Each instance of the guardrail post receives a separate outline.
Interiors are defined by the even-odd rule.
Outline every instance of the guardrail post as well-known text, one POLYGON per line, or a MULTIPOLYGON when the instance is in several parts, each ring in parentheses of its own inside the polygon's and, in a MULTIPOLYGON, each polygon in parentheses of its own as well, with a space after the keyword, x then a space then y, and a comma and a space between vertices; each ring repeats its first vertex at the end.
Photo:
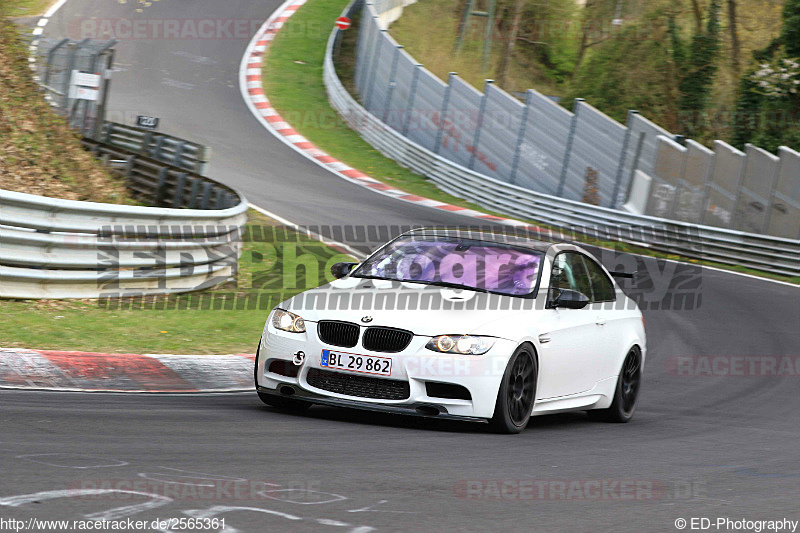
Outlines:
POLYGON ((183 172, 177 173, 177 180, 174 187, 174 191, 172 203, 172 208, 180 208, 182 204, 183 196, 183 190, 186 182, 187 174, 183 172))
POLYGON ((157 186, 154 192, 153 201, 154 206, 160 206, 162 201, 166 185, 168 169, 167 167, 161 167, 158 172, 158 179, 157 186))
POLYGON ((482 94, 476 125, 476 131, 473 140, 471 153, 468 167, 470 170, 474 170, 474 164, 476 157, 476 153, 478 150, 478 146, 480 139, 480 135, 484 120, 484 117, 489 88, 494 81, 495 80, 487 79, 485 81, 483 96, 482 94))
POLYGON ((409 99, 407 104, 406 113, 402 130, 402 135, 407 137, 411 117, 413 113, 413 106, 415 101, 419 78, 422 65, 416 63, 411 83, 409 99))
POLYGON ((393 94, 396 84, 396 73, 399 57, 401 54, 402 45, 397 45, 395 54, 393 58, 390 75, 390 81, 384 106, 385 108, 382 121, 386 124, 390 108, 393 94))
POLYGON ((148 153, 151 142, 152 141, 153 133, 148 131, 144 133, 139 151, 144 154, 148 153))
POLYGON ((155 143, 153 147, 150 151, 152 157, 163 162, 162 151, 163 144, 165 137, 161 135, 156 135, 155 139, 155 143))
POLYGON ((439 119, 439 126, 433 152, 434 151, 437 155, 440 150, 444 127, 445 121, 445 116, 447 112, 449 103, 450 95, 452 88, 454 77, 458 74, 455 72, 450 72, 448 78, 448 84, 443 98, 441 111, 439 119))
POLYGON ((202 197, 201 201, 200 208, 204 210, 209 208, 209 202, 211 197, 213 186, 213 182, 206 181, 203 185, 202 197))
POLYGON ((573 115, 568 136, 559 184, 557 189, 556 196, 562 197, 567 177, 568 167, 578 119, 579 103, 585 101, 583 98, 576 98, 574 102, 573 115))
POLYGON ((625 198, 621 197, 617 198, 621 186, 621 182, 624 172, 624 167, 631 135, 632 135, 631 125, 634 115, 638 114, 638 110, 629 110, 627 115, 626 130, 624 138, 620 157, 611 196, 611 203, 608 207, 617 208, 624 202, 625 198))
POLYGON ((516 180, 517 173, 521 156, 521 152, 524 141, 529 113, 530 108, 533 102, 532 97, 533 92, 530 89, 526 91, 525 105, 521 119, 515 151, 512 162, 512 166, 509 183, 514 184, 516 180))
POLYGON ((111 138, 113 133, 114 123, 112 122, 106 122, 104 125, 105 129, 104 138, 104 142, 107 144, 111 144, 111 138))
POLYGON ((210 157, 210 153, 211 151, 210 147, 203 145, 198 145, 195 167, 194 171, 198 174, 205 176, 206 166, 210 157))
POLYGON ((370 75, 367 92, 367 96, 364 103, 364 107, 369 110, 369 108, 374 90, 375 78, 377 69, 377 65, 380 58, 381 48, 383 43, 386 39, 384 36, 386 29, 380 29, 378 35, 379 35, 376 49, 372 59, 372 63, 370 71, 370 75))
POLYGON ((221 188, 216 188, 215 191, 214 208, 217 209, 223 209, 222 204, 223 204, 224 196, 223 196, 225 191, 221 188))
POLYGON ((191 181, 191 186, 189 198, 187 199, 187 203, 186 207, 191 209, 195 207, 196 202, 200 187, 200 182, 198 178, 189 178, 191 181))
POLYGON ((177 141, 174 153, 172 162, 175 166, 184 167, 182 160, 182 156, 186 146, 185 142, 181 141, 177 141))

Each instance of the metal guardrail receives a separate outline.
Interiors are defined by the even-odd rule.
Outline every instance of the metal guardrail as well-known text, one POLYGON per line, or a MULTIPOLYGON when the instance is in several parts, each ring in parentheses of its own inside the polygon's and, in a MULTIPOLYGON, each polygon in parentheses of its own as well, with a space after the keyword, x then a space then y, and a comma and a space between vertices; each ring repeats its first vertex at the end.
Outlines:
POLYGON ((231 188, 204 177, 126 150, 85 139, 85 146, 110 163, 126 180, 126 185, 137 195, 160 207, 117 205, 56 199, 22 193, 0 190, 0 298, 88 298, 155 294, 198 290, 216 285, 229 279, 235 273, 241 248, 241 228, 247 223, 247 200, 231 188))
POLYGON ((112 122, 105 122, 103 125, 100 140, 107 144, 123 148, 191 171, 201 175, 205 173, 210 154, 210 148, 199 144, 165 134, 112 122))
MULTIPOLYGON (((406 138, 360 105, 344 87, 336 74, 332 56, 338 30, 334 29, 329 38, 323 66, 323 77, 330 103, 343 117, 346 122, 374 147, 386 156, 431 179, 444 191, 496 211, 582 233, 588 233, 601 239, 628 242, 675 254, 732 265, 739 265, 782 275, 800 276, 800 241, 747 233, 635 214, 583 203, 545 194, 494 179, 443 158, 406 138)), ((352 15, 355 3, 344 10, 344 15, 352 15)))

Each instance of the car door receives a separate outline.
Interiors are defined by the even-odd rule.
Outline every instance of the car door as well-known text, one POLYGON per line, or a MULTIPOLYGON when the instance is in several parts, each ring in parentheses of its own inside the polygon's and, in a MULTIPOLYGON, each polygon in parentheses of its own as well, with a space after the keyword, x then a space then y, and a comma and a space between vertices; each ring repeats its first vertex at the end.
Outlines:
POLYGON ((599 380, 618 374, 619 368, 616 368, 622 351, 626 348, 622 345, 627 312, 617 302, 618 297, 615 285, 600 265, 591 257, 583 256, 585 266, 587 271, 592 292, 591 301, 588 307, 592 312, 597 326, 597 354, 600 358, 598 365, 599 380))
MULTIPOLYGON (((537 397, 544 399, 576 394, 591 389, 597 381, 601 360, 598 351, 601 327, 596 324, 596 313, 588 307, 581 309, 547 308, 539 335, 540 347, 539 359, 540 363, 537 397)), ((554 259, 549 291, 551 300, 556 296, 559 290, 566 289, 576 290, 591 298, 592 292, 589 276, 582 254, 575 252, 560 252, 554 259)))

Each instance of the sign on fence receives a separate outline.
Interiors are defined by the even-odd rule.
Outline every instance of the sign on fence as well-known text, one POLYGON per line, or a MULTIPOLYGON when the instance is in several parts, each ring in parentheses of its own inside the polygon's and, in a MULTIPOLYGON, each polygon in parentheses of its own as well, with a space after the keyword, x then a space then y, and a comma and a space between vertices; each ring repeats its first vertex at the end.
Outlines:
POLYGON ((77 70, 73 70, 70 86, 69 97, 71 99, 94 101, 99 100, 99 89, 102 77, 98 74, 83 72, 77 70))
POLYGON ((153 130, 157 129, 159 122, 159 118, 155 117, 141 115, 137 115, 136 121, 136 125, 141 128, 149 129, 153 130))

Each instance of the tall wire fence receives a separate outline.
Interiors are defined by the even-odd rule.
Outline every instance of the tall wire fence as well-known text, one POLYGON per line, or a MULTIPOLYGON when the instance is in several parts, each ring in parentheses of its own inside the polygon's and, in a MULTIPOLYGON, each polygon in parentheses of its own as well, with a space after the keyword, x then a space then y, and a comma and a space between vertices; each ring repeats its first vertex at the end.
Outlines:
POLYGON ((500 181, 571 200, 585 200, 618 210, 626 206, 635 180, 646 178, 645 193, 637 212, 663 218, 790 238, 800 238, 800 153, 782 146, 777 156, 749 144, 743 152, 723 142, 715 141, 713 150, 670 133, 633 110, 628 113, 626 124, 620 123, 578 98, 570 111, 536 90, 527 91, 523 102, 488 81, 480 92, 452 72, 445 83, 405 51, 387 31, 388 25, 401 16, 403 7, 414 0, 378 0, 362 4, 356 53, 355 86, 363 106, 375 116, 402 135, 447 160, 500 181), (659 136, 677 140, 673 143, 659 142, 659 136))
POLYGON ((59 112, 68 118, 71 126, 85 135, 94 138, 100 134, 104 112, 103 106, 108 88, 107 80, 110 80, 113 69, 113 47, 117 41, 87 39, 79 41, 64 39, 59 40, 43 38, 38 40, 36 68, 37 80, 46 92, 46 97, 59 112), (78 97, 73 83, 78 72, 100 76, 101 83, 97 89, 97 99, 91 100, 78 97))

